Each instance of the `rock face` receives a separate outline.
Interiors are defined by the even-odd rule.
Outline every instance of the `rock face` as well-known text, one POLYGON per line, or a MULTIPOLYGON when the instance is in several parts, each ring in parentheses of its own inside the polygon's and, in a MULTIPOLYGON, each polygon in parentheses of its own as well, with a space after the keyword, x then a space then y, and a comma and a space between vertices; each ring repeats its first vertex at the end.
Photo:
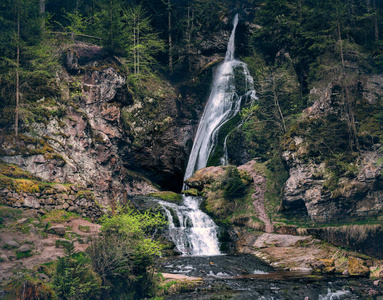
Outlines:
POLYGON ((383 259, 383 251, 381 246, 383 242, 383 229, 381 225, 354 225, 350 226, 337 227, 315 228, 307 229, 307 233, 312 235, 322 240, 325 240, 337 246, 347 248, 353 251, 359 252, 379 259, 383 259))
MULTIPOLYGON (((61 183, 78 184, 92 191, 100 204, 108 204, 111 198, 126 202, 127 197, 139 194, 146 194, 158 191, 150 180, 167 189, 178 191, 182 188, 183 173, 198 121, 203 109, 204 97, 210 85, 212 70, 210 69, 202 73, 201 77, 181 85, 178 90, 162 79, 147 81, 148 95, 136 95, 130 90, 118 59, 110 56, 100 47, 81 44, 67 47, 63 52, 64 69, 57 73, 56 82, 61 91, 58 99, 41 99, 39 103, 46 119, 31 125, 31 133, 26 133, 18 140, 0 136, 1 147, 0 152, 1 160, 7 163, 17 165, 44 181, 61 183)), ((23 205, 36 208, 41 204, 33 197, 23 197, 23 205)))
MULTIPOLYGON (((366 133, 362 132, 363 128, 372 128, 371 124, 366 123, 369 118, 358 107, 359 103, 364 103, 364 110, 368 109, 377 112, 382 108, 378 100, 383 94, 383 76, 372 76, 359 83, 359 99, 355 104, 356 117, 351 117, 358 122, 355 133, 351 134, 353 123, 348 121, 351 113, 345 109, 349 103, 340 96, 339 87, 334 83, 321 88, 312 88, 311 93, 312 99, 316 99, 313 105, 305 110, 301 119, 286 139, 282 156, 288 167, 290 176, 285 185, 282 205, 286 210, 307 212, 311 216, 319 216, 324 215, 333 216, 345 214, 350 215, 363 211, 373 211, 377 212, 383 210, 383 188, 382 165, 379 161, 382 155, 378 150, 382 145, 375 143, 379 140, 370 133, 368 144, 365 139, 366 133)), ((376 136, 382 133, 376 132, 376 136)))
POLYGON ((11 191, 7 189, 4 190, 0 190, 0 204, 11 206, 17 208, 34 209, 43 209, 47 211, 64 209, 70 212, 75 212, 85 217, 88 217, 93 220, 96 220, 103 215, 103 210, 97 202, 101 202, 102 198, 98 198, 90 191, 76 185, 66 187, 60 184, 54 184, 56 185, 44 187, 46 188, 38 193, 26 192, 21 192, 11 191))

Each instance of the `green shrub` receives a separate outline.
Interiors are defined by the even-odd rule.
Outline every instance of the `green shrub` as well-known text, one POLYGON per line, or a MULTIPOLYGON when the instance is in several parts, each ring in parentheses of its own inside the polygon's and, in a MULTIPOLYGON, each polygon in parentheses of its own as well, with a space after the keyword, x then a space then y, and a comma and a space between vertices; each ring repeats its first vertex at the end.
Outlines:
POLYGON ((155 280, 153 271, 150 271, 150 267, 154 264, 154 258, 160 255, 161 244, 153 239, 158 227, 162 227, 166 223, 161 214, 139 213, 128 210, 111 217, 103 217, 102 222, 101 235, 93 239, 87 250, 91 258, 93 269, 100 275, 103 285, 107 285, 113 287, 107 290, 103 290, 103 297, 106 299, 116 299, 129 298, 141 299, 153 295, 155 288, 155 280))
POLYGON ((235 166, 228 166, 226 170, 226 173, 221 183, 224 190, 224 197, 227 199, 235 198, 239 198, 245 195, 246 193, 246 186, 242 180, 240 176, 240 174, 238 170, 235 166))
POLYGON ((16 259, 19 259, 31 257, 33 254, 31 250, 29 251, 24 252, 20 252, 16 250, 16 259))
POLYGON ((68 299, 93 299, 98 298, 101 293, 101 280, 97 273, 92 270, 89 257, 81 253, 71 254, 67 253, 67 256, 58 259, 56 271, 53 281, 54 288, 58 297, 65 300, 68 299))

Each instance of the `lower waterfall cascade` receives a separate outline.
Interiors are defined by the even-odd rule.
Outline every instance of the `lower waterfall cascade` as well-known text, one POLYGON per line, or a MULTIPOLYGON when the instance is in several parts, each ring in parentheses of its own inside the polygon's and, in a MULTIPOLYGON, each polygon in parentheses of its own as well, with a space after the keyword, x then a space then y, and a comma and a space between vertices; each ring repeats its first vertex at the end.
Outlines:
POLYGON ((200 210, 199 207, 202 198, 183 195, 183 205, 177 205, 172 203, 161 201, 160 203, 164 209, 169 223, 168 233, 171 239, 175 244, 178 251, 182 253, 182 255, 194 255, 198 256, 203 255, 220 255, 219 244, 217 237, 218 227, 209 216, 200 210))

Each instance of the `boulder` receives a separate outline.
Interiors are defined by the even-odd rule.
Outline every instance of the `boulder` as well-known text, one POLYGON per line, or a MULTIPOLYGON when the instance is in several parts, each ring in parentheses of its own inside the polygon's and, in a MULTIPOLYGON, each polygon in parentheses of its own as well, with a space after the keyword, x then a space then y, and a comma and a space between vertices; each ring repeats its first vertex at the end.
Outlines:
POLYGON ((19 248, 20 246, 16 241, 12 240, 9 240, 5 241, 3 248, 5 245, 9 245, 5 248, 19 248))
POLYGON ((351 277, 352 276, 365 277, 369 275, 370 274, 370 270, 365 264, 363 260, 357 258, 351 257, 348 261, 348 271, 351 277))
POLYGON ((50 227, 49 230, 50 233, 58 235, 62 237, 64 236, 66 232, 65 227, 64 225, 59 225, 61 224, 50 227))
POLYGON ((33 250, 33 246, 30 244, 25 244, 21 246, 17 251, 18 252, 24 253, 29 251, 33 250))
POLYGON ((53 187, 56 191, 58 193, 67 193, 67 189, 64 185, 60 184, 54 184, 53 187))
POLYGON ((377 279, 383 279, 383 265, 378 266, 370 267, 370 278, 377 279))
POLYGON ((218 181, 225 173, 225 167, 220 166, 218 167, 210 167, 204 168, 195 172, 193 176, 185 181, 185 183, 188 187, 198 189, 196 190, 201 190, 203 189, 205 185, 210 184, 215 181, 218 181))

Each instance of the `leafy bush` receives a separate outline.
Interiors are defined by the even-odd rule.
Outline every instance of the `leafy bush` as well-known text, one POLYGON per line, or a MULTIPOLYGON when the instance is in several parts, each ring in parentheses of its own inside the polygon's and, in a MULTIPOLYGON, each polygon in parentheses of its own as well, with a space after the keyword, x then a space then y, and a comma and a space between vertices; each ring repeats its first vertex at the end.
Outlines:
POLYGON ((53 283, 57 294, 60 298, 65 300, 68 299, 97 299, 101 293, 101 280, 97 273, 92 270, 91 263, 89 257, 83 253, 79 253, 73 254, 74 247, 72 243, 64 246, 66 253, 66 257, 59 258, 53 283))
POLYGON ((148 269, 153 265, 155 256, 160 256, 161 244, 153 239, 158 227, 162 227, 165 223, 162 215, 146 212, 142 214, 129 209, 111 217, 103 217, 102 222, 101 235, 93 239, 87 251, 90 256, 94 270, 98 273, 102 280, 103 285, 111 286, 112 288, 103 290, 103 297, 108 299, 127 298, 131 298, 140 299, 154 292, 155 286, 153 272, 148 269))

